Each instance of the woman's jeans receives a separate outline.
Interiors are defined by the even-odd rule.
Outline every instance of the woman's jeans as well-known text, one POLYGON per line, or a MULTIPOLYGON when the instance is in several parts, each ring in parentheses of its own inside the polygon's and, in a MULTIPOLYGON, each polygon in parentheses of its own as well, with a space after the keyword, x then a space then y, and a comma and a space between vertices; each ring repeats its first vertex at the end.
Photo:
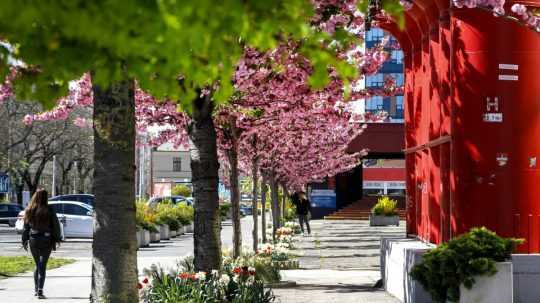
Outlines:
POLYGON ((34 278, 35 288, 36 292, 43 289, 44 284, 46 275, 46 268, 48 260, 52 250, 52 246, 51 237, 43 234, 31 234, 29 244, 32 256, 36 265, 36 269, 34 273, 34 278))
POLYGON ((304 233, 304 229, 303 224, 305 223, 309 235, 311 233, 310 228, 309 222, 308 215, 298 215, 299 221, 299 222, 301 229, 302 233, 304 233))

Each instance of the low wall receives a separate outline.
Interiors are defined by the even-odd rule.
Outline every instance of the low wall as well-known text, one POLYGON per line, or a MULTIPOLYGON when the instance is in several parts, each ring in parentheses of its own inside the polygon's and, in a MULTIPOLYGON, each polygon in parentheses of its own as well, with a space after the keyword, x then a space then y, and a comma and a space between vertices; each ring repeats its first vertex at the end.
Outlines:
MULTIPOLYGON (((461 288, 462 296, 460 302, 488 302, 492 303, 501 302, 508 303, 512 302, 519 303, 540 302, 540 268, 540 254, 513 254, 511 262, 497 263, 498 271, 497 276, 487 277, 477 277, 477 282, 471 291, 461 288), (492 284, 494 279, 498 286, 493 289, 492 284)), ((381 252, 380 257, 381 273, 384 289, 390 294, 402 302, 409 303, 432 303, 431 297, 418 282, 414 281, 408 274, 414 265, 420 263, 424 252, 436 246, 411 238, 382 238, 381 243, 381 252)))
POLYGON ((411 303, 428 303, 432 302, 431 297, 423 288, 420 283, 413 280, 408 274, 412 267, 420 262, 424 253, 429 249, 435 246, 422 242, 416 239, 406 238, 383 238, 381 241, 381 276, 384 288, 387 292, 402 302, 411 303))
POLYGON ((540 254, 512 254, 514 294, 513 293, 514 303, 540 302, 540 254))

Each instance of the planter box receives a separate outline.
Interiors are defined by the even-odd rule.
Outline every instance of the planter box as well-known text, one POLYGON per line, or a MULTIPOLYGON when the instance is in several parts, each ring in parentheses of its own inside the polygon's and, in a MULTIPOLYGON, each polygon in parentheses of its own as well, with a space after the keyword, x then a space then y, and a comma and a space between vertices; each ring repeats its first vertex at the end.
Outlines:
POLYGON ((184 234, 184 227, 182 226, 176 231, 178 237, 179 236, 184 234))
POLYGON ((139 230, 137 230, 136 234, 137 246, 138 248, 141 247, 141 231, 139 230))
POLYGON ((170 237, 170 229, 168 225, 160 225, 159 227, 160 239, 164 240, 168 240, 170 237))
POLYGON ((150 241, 150 232, 146 230, 141 230, 139 231, 140 239, 140 246, 138 247, 146 247, 149 245, 150 241))
POLYGON ((170 230, 170 238, 173 238, 177 236, 177 231, 175 230, 170 230))
POLYGON ((150 235, 150 243, 155 243, 160 242, 160 233, 158 232, 151 232, 150 235))
POLYGON ((185 225, 184 228, 185 233, 193 233, 194 227, 193 222, 188 225, 185 225))
POLYGON ((474 278, 476 282, 470 290, 461 285, 460 288, 460 303, 472 302, 477 303, 513 303, 513 277, 512 262, 501 262, 496 264, 497 272, 494 276, 475 276, 474 278))
POLYGON ((540 254, 513 254, 512 257, 513 281, 514 291, 514 303, 521 303, 536 302, 540 296, 540 278, 540 254))
POLYGON ((410 277, 409 273, 413 266, 421 262, 423 254, 430 249, 435 248, 434 245, 424 243, 416 239, 399 237, 401 238, 381 238, 381 252, 380 256, 381 272, 381 277, 384 289, 401 302, 410 303, 432 303, 431 297, 424 289, 420 283, 410 277))
POLYGON ((394 225, 399 226, 399 216, 377 216, 372 214, 371 213, 369 217, 370 221, 370 226, 385 226, 394 225))

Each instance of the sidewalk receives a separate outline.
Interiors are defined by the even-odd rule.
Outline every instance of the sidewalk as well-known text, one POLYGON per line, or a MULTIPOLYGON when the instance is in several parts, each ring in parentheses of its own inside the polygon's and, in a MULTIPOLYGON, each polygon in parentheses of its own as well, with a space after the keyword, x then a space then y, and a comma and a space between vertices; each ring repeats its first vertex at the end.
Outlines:
MULTIPOLYGON (((75 263, 52 270, 48 271, 46 280, 45 291, 47 298, 46 302, 56 303, 73 302, 89 302, 90 287, 92 262, 91 258, 79 258, 75 263)), ((0 280, 0 302, 5 303, 14 303, 43 302, 43 300, 38 300, 33 297, 33 273, 27 273, 8 279, 0 280)), ((139 275, 143 276, 142 269, 148 267, 153 264, 160 264, 167 267, 174 267, 179 257, 173 256, 159 256, 157 257, 138 257, 138 263, 139 275)))
POLYGON ((345 302, 350 303, 395 303, 400 302, 380 289, 373 289, 372 287, 380 277, 379 266, 380 261, 379 242, 381 236, 396 237, 405 236, 405 230, 403 226, 399 227, 370 227, 368 221, 331 221, 317 220, 311 222, 312 232, 312 237, 301 237, 297 244, 301 269, 282 271, 283 280, 296 281, 297 286, 288 288, 274 289, 278 302, 289 303, 300 303, 304 302, 315 303, 345 302))
MULTIPOLYGON (((75 263, 47 271, 47 276, 45 286, 46 301, 38 300, 33 297, 33 272, 26 273, 12 278, 0 280, 0 303, 27 303, 31 302, 70 303, 88 303, 91 286, 91 245, 84 241, 80 242, 76 241, 60 247, 60 252, 53 253, 53 257, 72 258, 78 260, 75 263), (72 247, 78 245, 76 249, 72 247), (71 247, 67 251, 67 246, 71 247), (81 253, 82 248, 85 252, 81 253)), ((173 239, 151 244, 149 248, 141 248, 138 252, 138 262, 139 276, 143 276, 143 269, 149 267, 153 264, 158 264, 164 267, 174 267, 179 258, 193 253, 193 238, 191 233, 173 239)), ((223 247, 232 247, 232 227, 231 222, 223 221, 222 240, 223 247)), ((245 246, 251 245, 252 220, 245 217, 242 221, 242 234, 245 246)))

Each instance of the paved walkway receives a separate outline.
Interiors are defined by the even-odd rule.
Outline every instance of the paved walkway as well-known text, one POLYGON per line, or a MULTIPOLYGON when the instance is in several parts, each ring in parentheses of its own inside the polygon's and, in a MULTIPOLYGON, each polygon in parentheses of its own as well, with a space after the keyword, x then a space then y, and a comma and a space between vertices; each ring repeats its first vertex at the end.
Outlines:
POLYGON ((344 302, 351 303, 361 302, 370 303, 394 303, 399 301, 381 290, 371 288, 380 277, 379 266, 380 261, 379 244, 381 236, 396 237, 405 236, 404 224, 399 227, 370 227, 368 221, 331 221, 317 220, 312 222, 312 237, 301 237, 297 244, 301 270, 294 270, 282 271, 283 279, 297 282, 297 286, 273 290, 279 301, 285 303, 299 303, 303 302, 316 303, 344 302))

